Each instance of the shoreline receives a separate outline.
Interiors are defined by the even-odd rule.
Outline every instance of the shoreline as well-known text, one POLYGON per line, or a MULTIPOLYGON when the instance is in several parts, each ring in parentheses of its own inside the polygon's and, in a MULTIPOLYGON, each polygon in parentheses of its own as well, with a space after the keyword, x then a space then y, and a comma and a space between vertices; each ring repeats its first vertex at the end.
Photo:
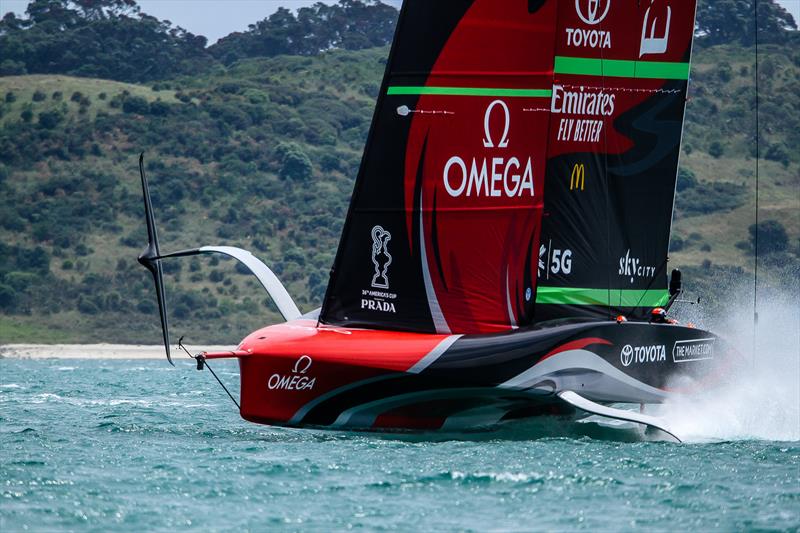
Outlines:
MULTIPOLYGON (((0 348, 0 358, 19 359, 93 359, 97 360, 152 359, 166 359, 163 345, 135 345, 113 344, 2 344, 0 348)), ((187 349, 193 354, 202 351, 216 352, 233 350, 236 346, 208 346, 186 345, 187 349)), ((184 354, 176 345, 172 345, 171 350, 174 358, 176 354, 184 354)))

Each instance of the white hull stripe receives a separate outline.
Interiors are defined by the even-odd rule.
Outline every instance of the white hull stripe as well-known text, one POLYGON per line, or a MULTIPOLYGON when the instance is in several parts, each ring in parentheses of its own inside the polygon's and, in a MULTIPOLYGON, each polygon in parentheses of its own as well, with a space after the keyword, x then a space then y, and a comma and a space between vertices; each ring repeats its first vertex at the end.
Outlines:
POLYGON ((564 390, 573 390, 595 401, 650 403, 661 403, 669 396, 666 392, 642 382, 622 372, 596 354, 582 349, 562 352, 541 362, 497 387, 516 390, 529 389, 545 382, 549 382, 555 384, 555 394, 564 390))
POLYGON ((462 335, 451 335, 444 339, 426 355, 411 367, 406 372, 417 374, 421 372, 429 366, 445 353, 447 349, 455 343, 462 335))

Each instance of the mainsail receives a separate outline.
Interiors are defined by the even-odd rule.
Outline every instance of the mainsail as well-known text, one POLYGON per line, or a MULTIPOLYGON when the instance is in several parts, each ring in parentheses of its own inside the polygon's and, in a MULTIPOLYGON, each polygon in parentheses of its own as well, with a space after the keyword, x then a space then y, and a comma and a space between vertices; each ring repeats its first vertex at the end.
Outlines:
POLYGON ((407 0, 404 4, 320 319, 329 324, 440 333, 480 333, 504 331, 551 318, 605 314, 621 311, 635 315, 663 302, 666 294, 666 261, 694 16, 694 1, 615 2, 611 0, 446 0, 407 0))

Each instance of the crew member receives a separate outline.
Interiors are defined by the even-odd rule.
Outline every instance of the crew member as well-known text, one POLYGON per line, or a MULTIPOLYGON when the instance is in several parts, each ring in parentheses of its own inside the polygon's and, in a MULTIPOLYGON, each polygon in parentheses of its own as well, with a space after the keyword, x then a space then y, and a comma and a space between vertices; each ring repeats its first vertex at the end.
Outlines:
POLYGON ((658 324, 676 324, 679 322, 677 320, 668 317, 666 310, 660 307, 656 307, 651 312, 651 318, 650 322, 658 324))

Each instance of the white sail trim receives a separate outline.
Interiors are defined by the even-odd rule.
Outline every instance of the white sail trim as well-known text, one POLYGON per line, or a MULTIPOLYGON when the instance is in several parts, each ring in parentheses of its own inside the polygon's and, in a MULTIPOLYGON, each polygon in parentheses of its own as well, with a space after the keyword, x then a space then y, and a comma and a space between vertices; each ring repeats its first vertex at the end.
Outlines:
MULTIPOLYGON (((444 334, 450 334, 451 332, 440 306, 433 285, 428 264, 425 236, 424 235, 424 228, 423 211, 420 207, 419 222, 419 231, 422 269, 427 298, 431 314, 437 333, 444 334)), ((422 200, 422 193, 420 193, 420 206, 423 205, 422 200)))

